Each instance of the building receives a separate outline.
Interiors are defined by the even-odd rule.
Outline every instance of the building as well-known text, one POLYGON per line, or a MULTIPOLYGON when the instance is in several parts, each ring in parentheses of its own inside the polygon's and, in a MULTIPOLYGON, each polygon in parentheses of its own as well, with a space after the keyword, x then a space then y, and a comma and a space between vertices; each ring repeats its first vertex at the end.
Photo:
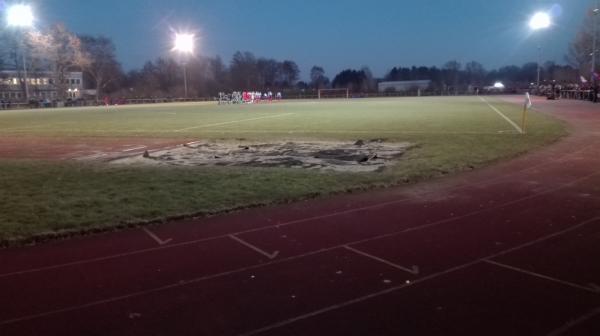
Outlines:
POLYGON ((396 92, 407 91, 411 90, 414 91, 421 90, 425 90, 429 88, 432 82, 431 80, 416 80, 412 81, 396 81, 382 82, 378 83, 378 92, 396 92))
MULTIPOLYGON (((29 95, 30 100, 56 100, 58 97, 58 88, 54 84, 56 80, 52 72, 35 72, 28 74, 27 79, 29 95)), ((6 70, 0 72, 0 99, 7 101, 25 101, 25 95, 23 89, 23 80, 17 71, 6 70)), ((68 72, 66 75, 67 86, 66 98, 75 99, 81 98, 84 89, 82 72, 68 72)))

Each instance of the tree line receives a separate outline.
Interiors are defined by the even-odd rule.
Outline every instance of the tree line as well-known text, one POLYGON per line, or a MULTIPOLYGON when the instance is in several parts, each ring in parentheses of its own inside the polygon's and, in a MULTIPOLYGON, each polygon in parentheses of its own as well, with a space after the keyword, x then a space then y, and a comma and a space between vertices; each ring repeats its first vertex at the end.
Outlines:
MULTIPOLYGON (((215 96, 220 92, 248 90, 267 91, 302 91, 329 88, 348 88, 354 92, 371 92, 377 90, 377 83, 381 81, 397 81, 430 80, 433 90, 463 91, 471 87, 484 87, 500 80, 508 87, 522 87, 537 82, 537 63, 527 63, 521 66, 511 65, 488 71, 480 63, 473 61, 463 64, 455 60, 448 61, 441 67, 431 66, 393 67, 381 78, 375 78, 368 66, 357 69, 345 69, 329 79, 323 67, 316 65, 311 68, 307 83, 300 80, 300 69, 293 60, 280 60, 264 57, 258 57, 248 51, 237 51, 227 64, 219 57, 197 56, 183 62, 174 55, 170 57, 161 57, 147 62, 139 69, 125 72, 117 59, 115 46, 111 39, 103 36, 78 35, 70 31, 62 24, 56 24, 44 30, 29 33, 0 31, 0 41, 4 47, 0 52, 0 69, 14 69, 20 72, 24 62, 31 73, 50 71, 56 79, 52 84, 56 87, 60 98, 64 98, 66 85, 64 79, 68 71, 79 70, 84 73, 84 82, 92 89, 96 90, 97 100, 105 95, 134 98, 157 97, 183 97, 183 66, 187 68, 189 97, 202 97, 215 96), (27 54, 26 59, 19 56, 23 53, 27 54)), ((547 61, 542 67, 542 79, 574 83, 579 81, 580 75, 589 78, 591 71, 591 54, 593 34, 594 16, 591 11, 583 21, 581 29, 571 44, 565 58, 566 66, 547 61)))

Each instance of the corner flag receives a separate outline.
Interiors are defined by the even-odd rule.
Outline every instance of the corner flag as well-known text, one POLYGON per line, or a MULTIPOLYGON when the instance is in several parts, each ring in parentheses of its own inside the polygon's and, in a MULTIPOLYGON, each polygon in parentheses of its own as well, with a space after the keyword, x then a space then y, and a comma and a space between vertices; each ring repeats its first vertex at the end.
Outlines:
POLYGON ((525 134, 526 133, 527 111, 531 108, 533 104, 532 103, 530 94, 527 92, 525 96, 525 100, 523 110, 521 126, 521 134, 525 134))
POLYGON ((525 99, 525 108, 527 109, 531 109, 532 105, 533 105, 531 99, 530 95, 527 91, 525 99))

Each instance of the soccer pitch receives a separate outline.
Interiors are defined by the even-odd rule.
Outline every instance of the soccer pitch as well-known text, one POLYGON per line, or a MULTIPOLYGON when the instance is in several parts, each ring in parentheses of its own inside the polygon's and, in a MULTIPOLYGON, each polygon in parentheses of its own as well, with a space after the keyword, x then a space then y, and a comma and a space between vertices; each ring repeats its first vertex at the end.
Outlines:
POLYGON ((509 120, 519 125, 522 107, 495 98, 454 97, 446 98, 369 99, 289 102, 254 105, 217 105, 213 103, 197 103, 18 111, 0 111, 0 151, 9 147, 14 156, 0 158, 0 240, 5 244, 30 240, 36 237, 118 227, 173 217, 220 212, 250 206, 269 204, 374 187, 416 182, 478 167, 543 146, 566 134, 563 124, 545 115, 530 112, 528 134, 521 134, 509 120), (145 144, 151 139, 180 144, 189 141, 201 141, 243 143, 321 141, 348 141, 381 139, 386 143, 408 142, 414 146, 393 165, 375 173, 352 173, 288 168, 115 166, 95 161, 58 160, 50 155, 25 160, 17 153, 30 151, 33 143, 39 153, 56 142, 67 144, 66 151, 90 144, 105 146, 112 143, 145 144))
MULTIPOLYGON (((258 140, 273 139, 358 139, 362 137, 402 139, 425 135, 484 135, 513 134, 518 131, 504 120, 478 97, 461 98, 423 98, 317 101, 306 101, 253 105, 217 105, 213 103, 170 104, 88 108, 0 112, 0 131, 4 135, 18 135, 68 137, 141 137, 223 139, 241 137, 258 140)), ((495 101, 496 105, 512 120, 520 122, 520 108, 495 101)))

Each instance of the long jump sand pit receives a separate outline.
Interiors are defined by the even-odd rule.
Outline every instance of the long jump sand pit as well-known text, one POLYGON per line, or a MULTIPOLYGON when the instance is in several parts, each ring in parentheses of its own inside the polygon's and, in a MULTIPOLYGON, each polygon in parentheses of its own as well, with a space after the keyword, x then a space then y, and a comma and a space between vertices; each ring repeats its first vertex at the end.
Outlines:
POLYGON ((342 172, 368 172, 381 171, 387 166, 395 164, 414 144, 406 142, 394 143, 388 143, 380 139, 366 141, 360 140, 353 142, 299 142, 265 143, 221 142, 194 142, 175 147, 111 161, 112 164, 121 165, 197 166, 221 166, 274 167, 337 171, 342 172))

